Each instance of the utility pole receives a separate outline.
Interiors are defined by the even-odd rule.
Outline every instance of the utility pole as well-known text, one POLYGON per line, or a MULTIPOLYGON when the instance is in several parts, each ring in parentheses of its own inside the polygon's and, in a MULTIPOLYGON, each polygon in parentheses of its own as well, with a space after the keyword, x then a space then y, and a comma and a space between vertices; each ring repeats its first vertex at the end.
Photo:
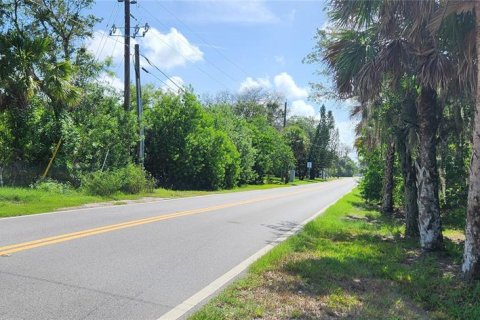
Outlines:
POLYGON ((286 127, 286 123, 287 119, 286 120, 287 112, 287 101, 285 101, 284 108, 284 120, 283 125, 284 129, 286 127))
POLYGON ((117 0, 120 2, 124 1, 124 8, 125 26, 124 31, 125 29, 124 38, 124 107, 125 111, 130 111, 130 6, 131 0, 117 0))
POLYGON ((136 91, 136 98, 138 110, 139 135, 138 154, 138 161, 143 168, 144 164, 144 137, 143 114, 143 108, 141 92, 140 69, 140 62, 139 45, 135 44, 134 50, 135 56, 135 69, 136 91))

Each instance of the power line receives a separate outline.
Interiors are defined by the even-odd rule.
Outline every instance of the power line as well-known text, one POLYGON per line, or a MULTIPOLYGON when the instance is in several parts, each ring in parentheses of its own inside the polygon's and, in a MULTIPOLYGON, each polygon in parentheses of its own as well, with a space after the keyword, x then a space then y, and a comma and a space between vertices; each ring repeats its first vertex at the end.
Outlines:
MULTIPOLYGON (((235 79, 229 74, 205 57, 204 56, 204 60, 213 67, 228 78, 235 83, 237 83, 237 79, 235 79)), ((139 7, 140 7, 157 20, 160 24, 166 28, 168 28, 168 26, 167 26, 160 21, 159 19, 154 16, 148 11, 146 9, 139 5, 139 7)), ((187 44, 190 44, 184 39, 182 39, 183 42, 187 44)), ((180 51, 179 53, 181 54, 180 51)))
MULTIPOLYGON (((103 32, 102 37, 100 41, 99 45, 95 54, 95 60, 98 61, 104 49, 108 38, 106 32, 103 32), (99 50, 101 46, 101 50, 99 52, 99 50), (102 43, 103 41, 103 45, 102 47, 102 43)), ((118 1, 117 3, 114 10, 111 13, 107 22, 106 29, 110 28, 108 27, 113 15, 113 21, 112 25, 114 25, 118 12, 118 7, 119 9, 118 1)))
MULTIPOLYGON (((154 67, 157 70, 176 86, 178 89, 183 91, 184 89, 180 86, 174 81, 172 80, 170 76, 169 76, 154 64, 144 55, 142 54, 139 55, 144 58, 150 66, 154 67)), ((152 73, 148 72, 146 73, 150 73, 150 74, 152 73)), ((144 68, 141 69, 145 70, 144 68)))
POLYGON ((247 76, 251 76, 245 70, 244 68, 239 65, 229 58, 218 49, 217 49, 215 45, 211 44, 211 43, 201 36, 191 28, 183 21, 171 11, 160 3, 158 3, 158 5, 173 17, 187 29, 205 44, 213 49, 223 58, 228 62, 239 70, 247 76))
MULTIPOLYGON (((219 84, 226 89, 228 89, 228 88, 225 84, 221 82, 216 78, 204 70, 199 67, 198 65, 194 64, 193 64, 198 70, 207 76, 211 79, 219 84)), ((186 56, 180 51, 175 47, 171 45, 167 42, 162 39, 159 40, 162 42, 170 48, 174 50, 185 59, 193 63, 194 62, 191 58, 186 56)), ((142 6, 138 4, 139 8, 140 7, 152 17, 160 24, 166 28, 168 28, 168 26, 167 26, 163 23, 156 17, 142 6)), ((233 81, 237 82, 237 80, 235 80, 231 77, 229 76, 233 81)), ((219 69, 220 70, 219 68, 215 66, 215 68, 219 69)), ((204 60, 208 63, 206 59, 204 60)))
POLYGON ((158 77, 154 74, 149 71, 143 67, 141 67, 142 70, 148 74, 149 74, 157 80, 164 84, 164 85, 168 87, 169 85, 163 80, 158 77))

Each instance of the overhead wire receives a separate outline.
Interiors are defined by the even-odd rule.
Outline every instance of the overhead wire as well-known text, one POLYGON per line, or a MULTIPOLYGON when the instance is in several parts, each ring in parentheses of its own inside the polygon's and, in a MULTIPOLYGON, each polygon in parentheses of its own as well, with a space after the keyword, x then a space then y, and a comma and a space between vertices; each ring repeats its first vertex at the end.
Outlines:
MULTIPOLYGON (((223 83, 213 76, 201 68, 199 66, 194 64, 195 67, 201 72, 214 81, 219 84, 226 89, 228 89, 228 87, 223 83)), ((191 62, 196 62, 189 57, 184 54, 175 47, 171 45, 167 42, 162 39, 160 39, 164 44, 175 51, 185 59, 191 62)), ((143 6, 139 4, 138 7, 140 8, 157 21, 158 23, 166 28, 168 28, 168 27, 144 7, 143 6)), ((232 78, 232 77, 228 75, 229 78, 236 82, 238 81, 232 78)), ((215 66, 214 67, 220 70, 222 70, 215 66)), ((208 63, 206 59, 204 60, 208 63)), ((211 62, 209 63, 213 65, 211 62)))
MULTIPOLYGON (((104 35, 105 36, 105 40, 103 44, 102 49, 98 53, 98 57, 97 58, 97 54, 95 54, 96 60, 100 59, 101 54, 102 54, 107 42, 109 38, 107 35, 107 32, 103 32, 102 39, 104 35)), ((112 26, 114 25, 118 14, 119 4, 117 1, 115 8, 110 17, 109 20, 112 16, 113 15, 114 16, 113 19, 112 26)), ((118 40, 114 38, 115 42, 114 47, 112 51, 112 56, 116 46, 116 45, 119 41, 118 40)), ((108 30, 109 25, 108 26, 108 22, 106 28, 108 30)))
MULTIPOLYGON (((229 74, 215 64, 211 61, 208 58, 204 57, 204 60, 209 64, 216 69, 225 76, 235 83, 237 83, 237 79, 234 78, 229 74)), ((147 11, 148 15, 149 14, 155 19, 162 25, 166 28, 168 28, 168 26, 167 26, 161 22, 161 21, 144 8, 140 5, 138 6, 142 8, 142 10, 143 10, 147 11)), ((186 39, 182 39, 183 42, 187 44, 189 44, 187 40, 186 42, 186 39)))
MULTIPOLYGON (((164 76, 173 84, 180 90, 184 91, 184 88, 179 85, 168 75, 147 58, 145 55, 141 54, 139 55, 144 58, 150 66, 151 66, 157 70, 164 76)), ((147 71, 146 70, 146 69, 142 67, 143 70, 150 74, 153 74, 147 71)), ((166 84, 167 86, 169 85, 167 84, 166 84)))
POLYGON ((195 31, 170 10, 159 2, 158 1, 158 5, 169 14, 174 18, 188 30, 204 43, 204 44, 213 49, 224 59, 229 63, 247 76, 251 76, 245 70, 245 69, 236 63, 227 56, 212 44, 195 31))

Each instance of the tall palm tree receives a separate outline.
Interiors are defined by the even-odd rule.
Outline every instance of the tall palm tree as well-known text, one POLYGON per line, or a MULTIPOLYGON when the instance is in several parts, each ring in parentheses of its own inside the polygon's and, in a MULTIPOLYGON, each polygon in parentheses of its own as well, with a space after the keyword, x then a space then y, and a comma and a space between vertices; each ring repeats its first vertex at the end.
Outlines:
POLYGON ((406 76, 414 77, 419 94, 416 103, 418 116, 419 152, 416 164, 417 173, 420 243, 424 250, 435 250, 441 248, 443 239, 441 229, 439 200, 438 195, 438 177, 436 161, 436 138, 440 109, 438 103, 437 90, 446 87, 448 83, 450 67, 449 62, 436 45, 436 41, 427 28, 430 19, 434 13, 437 5, 434 0, 416 1, 399 0, 395 1, 375 1, 361 0, 357 1, 333 0, 331 4, 331 16, 337 24, 337 28, 345 30, 333 35, 333 40, 326 44, 325 59, 335 74, 337 90, 344 95, 357 94, 362 101, 368 101, 379 95, 382 84, 386 82, 394 90, 398 90, 399 81, 406 76))
POLYGON ((466 235, 462 268, 462 272, 466 278, 475 279, 480 279, 480 1, 466 1, 450 0, 443 3, 431 20, 430 27, 433 34, 437 33, 442 25, 450 29, 459 23, 461 24, 460 28, 463 28, 463 32, 459 33, 463 38, 463 41, 458 41, 457 46, 460 49, 458 53, 459 60, 457 71, 460 89, 471 92, 471 96, 475 102, 474 115, 473 138, 472 157, 470 166, 469 185, 467 207, 467 219, 465 235, 466 235))

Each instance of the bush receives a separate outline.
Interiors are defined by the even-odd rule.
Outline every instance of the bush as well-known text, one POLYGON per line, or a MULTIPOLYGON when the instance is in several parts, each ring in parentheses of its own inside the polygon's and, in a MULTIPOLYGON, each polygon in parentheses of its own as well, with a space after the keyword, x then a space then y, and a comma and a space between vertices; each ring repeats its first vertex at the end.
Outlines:
POLYGON ((121 184, 120 191, 130 194, 137 194, 143 191, 153 192, 155 185, 155 180, 144 170, 141 167, 130 164, 126 167, 118 170, 118 174, 120 179, 121 184))
POLYGON ((150 177, 150 175, 141 168, 132 164, 126 165, 126 167, 110 171, 99 171, 84 175, 82 178, 82 187, 87 194, 102 196, 109 196, 118 192, 122 192, 130 194, 137 194, 143 191, 153 191, 155 184, 154 179, 150 177))
POLYGON ((121 181, 117 171, 96 171, 82 176, 81 181, 81 185, 84 190, 87 194, 93 195, 104 196, 109 196, 119 191, 121 187, 121 181))
POLYGON ((382 190, 383 180, 384 162, 380 151, 381 150, 377 149, 370 152, 365 155, 365 166, 363 170, 363 177, 360 182, 359 186, 362 197, 368 202, 380 202, 382 199, 382 190))
POLYGON ((69 192, 73 189, 69 183, 61 183, 55 180, 47 178, 48 179, 41 179, 35 182, 35 183, 29 186, 33 189, 34 189, 47 192, 64 194, 69 192))

